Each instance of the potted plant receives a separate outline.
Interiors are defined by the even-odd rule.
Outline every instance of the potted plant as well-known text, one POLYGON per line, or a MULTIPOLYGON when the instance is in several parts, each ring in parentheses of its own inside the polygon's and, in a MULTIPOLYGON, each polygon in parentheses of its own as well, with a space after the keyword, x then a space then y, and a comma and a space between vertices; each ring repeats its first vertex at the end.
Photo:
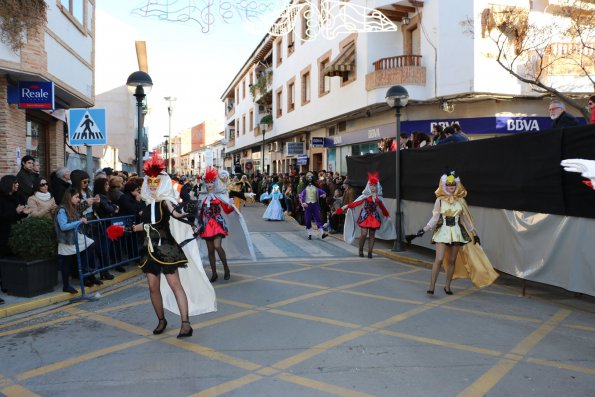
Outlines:
POLYGON ((2 289, 15 296, 31 297, 52 291, 57 282, 57 243, 53 220, 43 217, 27 217, 12 226, 8 244, 16 258, 0 258, 0 273, 2 277, 2 289))
POLYGON ((259 124, 265 124, 269 125, 273 123, 273 120, 272 115, 268 114, 264 116, 261 119, 259 124))

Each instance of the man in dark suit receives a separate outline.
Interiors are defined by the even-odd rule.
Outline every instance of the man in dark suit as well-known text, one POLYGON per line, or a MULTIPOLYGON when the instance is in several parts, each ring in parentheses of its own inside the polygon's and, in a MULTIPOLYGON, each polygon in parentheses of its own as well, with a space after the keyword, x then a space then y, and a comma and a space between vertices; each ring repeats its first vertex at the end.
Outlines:
POLYGON ((565 106, 562 102, 557 100, 552 100, 549 105, 549 111, 550 117, 553 121, 552 128, 563 128, 576 126, 580 125, 578 121, 575 117, 570 114, 566 112, 565 106))

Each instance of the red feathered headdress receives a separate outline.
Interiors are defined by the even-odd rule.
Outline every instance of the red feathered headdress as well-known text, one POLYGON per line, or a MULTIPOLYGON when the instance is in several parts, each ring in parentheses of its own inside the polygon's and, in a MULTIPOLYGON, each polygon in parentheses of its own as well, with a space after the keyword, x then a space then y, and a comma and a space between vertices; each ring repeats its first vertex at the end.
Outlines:
POLYGON ((160 155, 158 151, 155 151, 152 157, 144 163, 143 168, 143 172, 148 176, 152 178, 158 177, 166 168, 164 159, 160 155))
POLYGON ((378 172, 370 173, 368 171, 368 183, 371 185, 377 185, 379 181, 378 172))
POLYGON ((203 180, 206 182, 214 182, 216 179, 218 175, 218 172, 216 168, 208 166, 203 177, 203 180))

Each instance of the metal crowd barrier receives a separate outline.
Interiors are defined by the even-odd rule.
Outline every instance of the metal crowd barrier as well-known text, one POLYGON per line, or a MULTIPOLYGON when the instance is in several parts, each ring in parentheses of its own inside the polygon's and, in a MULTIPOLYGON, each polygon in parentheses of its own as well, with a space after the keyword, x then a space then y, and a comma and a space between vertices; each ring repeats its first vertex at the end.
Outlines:
POLYGON ((84 278, 91 276, 95 276, 99 277, 100 272, 105 271, 128 264, 139 261, 141 258, 142 247, 143 241, 140 233, 126 232, 115 241, 108 238, 107 232, 107 228, 112 225, 119 225, 124 227, 131 226, 134 222, 136 216, 122 216, 117 217, 93 220, 89 221, 86 225, 81 223, 75 230, 75 236, 81 233, 88 238, 84 238, 84 245, 79 246, 79 239, 77 238, 75 244, 78 270, 79 274, 81 292, 81 296, 73 299, 70 301, 76 301, 84 299, 89 300, 96 300, 96 297, 87 295, 85 291, 84 278), (94 240, 92 244, 89 239, 94 240))

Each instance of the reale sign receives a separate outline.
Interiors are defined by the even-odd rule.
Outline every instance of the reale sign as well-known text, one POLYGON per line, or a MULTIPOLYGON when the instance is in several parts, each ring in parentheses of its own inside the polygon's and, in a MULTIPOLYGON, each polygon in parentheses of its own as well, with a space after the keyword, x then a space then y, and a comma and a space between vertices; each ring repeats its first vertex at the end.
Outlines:
POLYGON ((18 89, 18 107, 21 109, 43 109, 50 110, 54 109, 54 82, 28 82, 20 81, 18 89))

